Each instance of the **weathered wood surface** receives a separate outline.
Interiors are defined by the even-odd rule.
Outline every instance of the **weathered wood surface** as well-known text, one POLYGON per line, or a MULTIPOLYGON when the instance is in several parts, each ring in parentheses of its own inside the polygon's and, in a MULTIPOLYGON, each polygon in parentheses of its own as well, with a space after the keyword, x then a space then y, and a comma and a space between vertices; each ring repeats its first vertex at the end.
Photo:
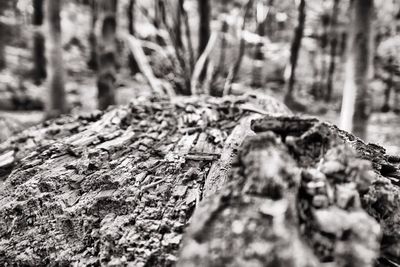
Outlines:
POLYGON ((271 98, 258 99, 248 96, 217 99, 209 98, 175 99, 172 103, 168 101, 135 100, 131 105, 75 117, 65 117, 25 131, 0 144, 0 265, 41 266, 45 265, 104 266, 371 266, 399 266, 400 250, 400 211, 399 168, 400 158, 386 155, 384 149, 376 145, 364 143, 355 137, 332 126, 313 119, 302 119, 288 115, 290 111, 271 98))
POLYGON ((399 266, 400 250, 399 202, 400 198, 398 185, 399 165, 399 158, 386 155, 384 149, 372 144, 365 144, 359 139, 330 125, 314 119, 302 119, 295 117, 277 117, 267 116, 262 119, 253 121, 252 128, 257 135, 247 137, 238 157, 236 165, 229 176, 228 183, 225 189, 203 201, 195 213, 184 240, 178 266, 361 266, 399 266))
POLYGON ((194 210, 207 192, 213 190, 207 179, 213 175, 209 171, 215 164, 224 165, 224 173, 228 173, 230 166, 220 160, 233 157, 244 136, 232 137, 231 132, 248 132, 250 123, 247 118, 259 113, 265 107, 267 112, 284 114, 289 112, 284 106, 272 99, 264 99, 268 105, 257 105, 258 100, 251 97, 216 99, 210 98, 176 99, 174 103, 163 101, 138 100, 127 106, 75 117, 66 117, 46 123, 39 127, 27 130, 9 139, 0 145, 0 265, 19 265, 32 266, 55 265, 96 266, 100 265, 117 266, 167 266, 175 264, 184 231, 194 210))

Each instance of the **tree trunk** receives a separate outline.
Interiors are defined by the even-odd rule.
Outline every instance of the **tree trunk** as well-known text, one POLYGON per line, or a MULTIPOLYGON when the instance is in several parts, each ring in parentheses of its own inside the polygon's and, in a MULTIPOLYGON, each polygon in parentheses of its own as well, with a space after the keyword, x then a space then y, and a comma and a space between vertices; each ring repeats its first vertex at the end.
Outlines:
POLYGON ((348 131, 352 131, 361 138, 365 138, 369 115, 370 115, 370 102, 368 90, 372 72, 372 62, 373 58, 372 41, 372 21, 374 17, 373 10, 373 0, 353 0, 351 10, 351 22, 350 31, 348 35, 347 56, 345 71, 345 82, 343 90, 343 97, 340 124, 341 128, 348 131))
POLYGON ((47 38, 47 43, 46 47, 48 48, 47 52, 48 70, 47 68, 48 78, 47 83, 48 97, 46 109, 46 116, 49 118, 56 117, 67 112, 68 111, 67 107, 64 83, 64 63, 62 57, 61 28, 60 13, 62 4, 62 0, 46 0, 47 27, 48 31, 47 38))
POLYGON ((97 21, 98 19, 98 4, 96 0, 91 0, 90 2, 91 16, 91 27, 89 35, 89 48, 90 52, 89 59, 87 63, 89 68, 96 71, 98 67, 97 49, 96 34, 95 30, 97 21))
POLYGON ((197 52, 198 57, 202 54, 208 43, 211 33, 210 25, 211 21, 211 8, 209 0, 198 0, 199 20, 199 35, 198 54, 197 52))
MULTIPOLYGON (((127 12, 128 22, 128 32, 133 36, 135 36, 135 10, 136 0, 130 0, 129 3, 127 12)), ((131 73, 133 75, 139 72, 139 68, 135 59, 131 52, 129 55, 128 62, 131 73)))
POLYGON ((128 9, 127 9, 128 27, 128 31, 131 35, 135 35, 135 10, 136 0, 129 0, 128 9))
POLYGON ((37 84, 41 84, 44 79, 46 79, 47 74, 46 69, 45 46, 45 38, 42 31, 42 27, 44 19, 44 0, 33 0, 33 19, 32 23, 35 27, 33 35, 33 70, 34 82, 37 84))
MULTIPOLYGON (((386 87, 384 94, 384 103, 381 109, 382 112, 386 112, 390 111, 390 97, 393 85, 394 71, 395 67, 394 62, 395 62, 393 56, 390 55, 387 64, 388 78, 384 80, 386 87)), ((386 62, 382 63, 385 64, 386 64, 386 62)), ((385 70, 385 65, 384 68, 385 70)))
POLYGON ((117 23, 116 18, 117 0, 101 0, 99 8, 100 30, 97 34, 97 44, 98 68, 97 86, 98 88, 98 105, 99 109, 103 110, 116 103, 115 101, 115 97, 117 66, 117 46, 116 31, 117 23))
POLYGON ((174 21, 174 30, 175 46, 179 49, 184 49, 183 45, 182 36, 182 11, 184 3, 184 0, 180 0, 176 1, 176 7, 175 5, 176 11, 176 15, 174 21))
POLYGON ((330 125, 314 119, 302 119, 290 116, 286 107, 272 98, 257 99, 253 97, 225 98, 178 98, 174 104, 164 101, 146 102, 134 100, 131 105, 77 117, 63 117, 17 135, 0 145, 0 266, 43 266, 47 265, 112 266, 275 266, 337 266, 372 266, 373 260, 378 256, 377 267, 385 263, 399 264, 400 227, 397 220, 400 213, 399 180, 399 158, 386 155, 384 149, 376 145, 364 143, 359 139, 330 125), (379 252, 379 227, 375 219, 379 219, 383 235, 379 252))
MULTIPOLYGON (((252 86, 256 87, 260 87, 264 85, 263 75, 264 55, 263 49, 264 45, 264 39, 266 28, 267 20, 269 13, 264 14, 259 14, 266 9, 261 2, 257 2, 257 33, 260 41, 256 45, 254 55, 254 64, 252 72, 252 86)), ((267 12, 269 12, 270 5, 267 12)))
POLYGON ((296 77, 295 76, 296 68, 303 35, 305 25, 306 13, 306 0, 301 0, 298 9, 298 25, 296 26, 290 52, 291 52, 290 57, 290 73, 289 80, 287 83, 287 90, 285 100, 287 102, 293 99, 293 91, 296 77))
MULTIPOLYGON (((0 21, 0 70, 4 69, 6 67, 5 48, 5 35, 6 37, 5 30, 5 25, 3 21, 0 21)), ((3 13, 6 8, 7 4, 5 3, 0 3, 0 16, 4 14, 3 13)))
MULTIPOLYGON (((199 23, 199 37, 198 50, 197 54, 198 58, 201 56, 207 46, 209 39, 211 35, 211 30, 210 26, 211 22, 211 11, 210 0, 198 0, 199 23)), ((207 72, 207 61, 206 63, 202 73, 199 80, 203 80, 207 72)))
POLYGON ((224 85, 223 94, 225 96, 230 94, 231 93, 232 85, 236 80, 239 71, 241 66, 242 61, 245 51, 246 45, 243 33, 246 27, 247 20, 251 13, 253 7, 254 1, 255 0, 248 0, 244 8, 243 20, 241 28, 239 49, 237 58, 234 64, 229 70, 229 72, 224 85))
POLYGON ((339 6, 340 0, 334 0, 334 4, 333 5, 330 26, 330 60, 328 72, 327 83, 327 91, 325 97, 325 101, 328 102, 330 101, 332 97, 333 87, 333 81, 335 70, 337 50, 337 47, 339 43, 339 36, 337 28, 337 24, 339 12, 339 6))

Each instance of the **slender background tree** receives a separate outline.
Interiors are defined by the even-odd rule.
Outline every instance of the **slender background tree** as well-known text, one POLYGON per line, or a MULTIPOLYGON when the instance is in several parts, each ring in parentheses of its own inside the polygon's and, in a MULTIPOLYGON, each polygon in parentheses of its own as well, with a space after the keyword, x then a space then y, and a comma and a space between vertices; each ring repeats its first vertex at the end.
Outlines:
POLYGON ((290 72, 289 79, 287 82, 287 87, 286 92, 285 101, 290 107, 295 108, 296 105, 293 105, 293 94, 296 77, 296 71, 301 44, 304 32, 306 16, 306 0, 300 0, 298 8, 298 23, 295 29, 290 51, 290 72))
POLYGON ((40 84, 47 76, 46 69, 45 46, 45 38, 43 34, 43 27, 42 27, 44 19, 44 0, 33 0, 33 14, 32 23, 35 28, 33 35, 33 66, 34 80, 36 84, 40 84))
POLYGON ((63 52, 61 40, 61 26, 60 13, 63 0, 46 0, 47 36, 47 49, 48 67, 47 71, 48 75, 48 95, 49 95, 46 108, 46 117, 51 118, 67 112, 67 107, 64 83, 64 63, 62 57, 63 52))
MULTIPOLYGON (((6 37, 5 30, 5 25, 1 19, 0 21, 0 70, 4 69, 6 67, 5 48, 5 35, 6 37)), ((7 6, 8 2, 6 1, 1 1, 0 4, 0 16, 2 16, 7 6)))
POLYGON ((366 137, 367 122, 371 111, 369 93, 369 83, 372 76, 373 58, 372 39, 372 22, 374 15, 374 4, 373 0, 352 0, 351 7, 351 17, 350 30, 348 36, 348 40, 345 71, 345 82, 343 90, 343 97, 340 121, 341 128, 348 131, 352 131, 357 135, 362 138, 366 137))
POLYGON ((105 109, 109 106, 115 104, 115 92, 117 68, 117 45, 116 32, 117 22, 116 18, 117 6, 118 0, 103 0, 99 2, 99 21, 100 25, 97 34, 97 45, 98 67, 97 88, 98 86, 98 107, 101 109, 105 109))

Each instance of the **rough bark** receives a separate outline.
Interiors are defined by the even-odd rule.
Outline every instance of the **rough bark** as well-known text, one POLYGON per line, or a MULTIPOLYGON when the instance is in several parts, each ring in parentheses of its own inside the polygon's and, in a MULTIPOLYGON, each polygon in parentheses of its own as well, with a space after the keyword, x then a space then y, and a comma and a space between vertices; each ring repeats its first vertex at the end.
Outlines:
POLYGON ((286 102, 289 102, 293 97, 293 93, 295 82, 296 77, 295 75, 297 64, 300 49, 305 25, 306 13, 306 0, 301 0, 298 9, 298 23, 295 29, 290 52, 290 74, 289 79, 287 82, 287 90, 285 98, 286 102))
POLYGON ((173 103, 162 101, 134 101, 131 105, 76 117, 64 117, 16 135, 0 145, 0 264, 31 266, 55 265, 172 266, 325 266, 381 266, 396 266, 400 257, 400 193, 400 158, 387 156, 384 149, 376 145, 368 144, 334 126, 311 119, 283 116, 290 113, 283 105, 270 98, 258 99, 252 97, 232 98, 218 99, 208 98, 178 99, 173 103))
POLYGON ((368 124, 368 120, 370 113, 369 92, 368 94, 369 82, 372 77, 372 62, 373 58, 372 41, 372 21, 374 16, 373 11, 374 7, 373 0, 353 0, 351 8, 351 22, 350 31, 348 35, 347 54, 345 70, 345 82, 343 90, 343 97, 340 124, 341 128, 348 131, 352 131, 358 136, 362 138, 366 138, 366 128, 368 124))
MULTIPOLYGON (((238 122, 256 114, 257 106, 248 104, 257 100, 250 97, 237 99, 232 98, 218 99, 177 99, 175 104, 163 101, 135 101, 131 105, 111 110, 105 113, 99 112, 74 118, 66 117, 45 124, 43 128, 30 129, 0 145, 0 265, 8 264, 29 266, 62 265, 76 264, 80 266, 99 265, 114 265, 119 266, 130 263, 134 266, 170 266, 176 262, 183 233, 193 211, 203 197, 207 179, 212 180, 210 168, 218 170, 214 165, 225 166, 227 173, 231 165, 224 159, 231 153, 235 154, 244 135, 228 138, 232 132, 243 131, 238 122)), ((268 98, 265 104, 271 113, 288 111, 282 104, 268 98)))
POLYGON ((36 84, 40 84, 46 78, 47 74, 46 69, 45 46, 45 38, 43 34, 43 30, 42 27, 44 19, 44 0, 33 0, 33 14, 32 23, 35 27, 33 35, 33 72, 34 80, 36 84))
POLYGON ((46 116, 49 118, 58 116, 67 112, 67 107, 64 83, 64 63, 62 57, 61 28, 60 13, 63 0, 46 0, 47 28, 48 31, 46 40, 48 67, 47 71, 48 75, 47 85, 48 95, 46 110, 46 116))
POLYGON ((398 266, 399 251, 398 216, 391 213, 392 209, 397 215, 399 201, 398 192, 399 159, 387 156, 382 148, 371 144, 367 145, 359 139, 330 125, 313 120, 306 120, 294 117, 268 117, 252 122, 252 128, 258 135, 247 137, 241 148, 234 168, 228 178, 228 184, 225 189, 203 201, 194 213, 192 221, 187 230, 177 266, 326 266, 382 266, 398 266))
POLYGON ((283 105, 270 98, 258 99, 249 96, 240 98, 204 98, 178 99, 174 102, 136 100, 130 105, 76 117, 64 117, 18 134, 0 145, 0 264, 31 266, 55 265, 170 266, 326 266, 372 266, 376 257, 376 266, 396 266, 400 257, 400 187, 400 158, 387 156, 383 148, 363 141, 333 126, 314 119, 304 119, 282 115, 290 113, 283 105), (379 231, 383 237, 379 243, 379 231))
POLYGON ((99 4, 99 24, 100 22, 99 32, 97 32, 97 49, 98 75, 97 79, 98 97, 98 108, 103 110, 115 104, 116 75, 117 73, 117 41, 116 37, 117 19, 116 21, 117 0, 102 0, 99 4))

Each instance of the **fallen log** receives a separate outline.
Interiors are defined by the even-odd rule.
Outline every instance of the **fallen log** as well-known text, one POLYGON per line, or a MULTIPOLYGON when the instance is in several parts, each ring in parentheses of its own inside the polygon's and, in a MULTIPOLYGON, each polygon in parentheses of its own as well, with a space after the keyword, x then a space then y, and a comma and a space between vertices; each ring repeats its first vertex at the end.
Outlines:
POLYGON ((400 230, 398 225, 400 197, 398 185, 399 159, 385 154, 384 149, 376 145, 367 144, 334 126, 317 121, 293 117, 283 105, 270 98, 260 99, 247 96, 216 99, 204 97, 168 100, 134 100, 131 105, 74 117, 67 116, 27 130, 0 143, 0 265, 11 266, 75 265, 136 266, 321 266, 376 266, 396 266, 399 255, 400 230))

